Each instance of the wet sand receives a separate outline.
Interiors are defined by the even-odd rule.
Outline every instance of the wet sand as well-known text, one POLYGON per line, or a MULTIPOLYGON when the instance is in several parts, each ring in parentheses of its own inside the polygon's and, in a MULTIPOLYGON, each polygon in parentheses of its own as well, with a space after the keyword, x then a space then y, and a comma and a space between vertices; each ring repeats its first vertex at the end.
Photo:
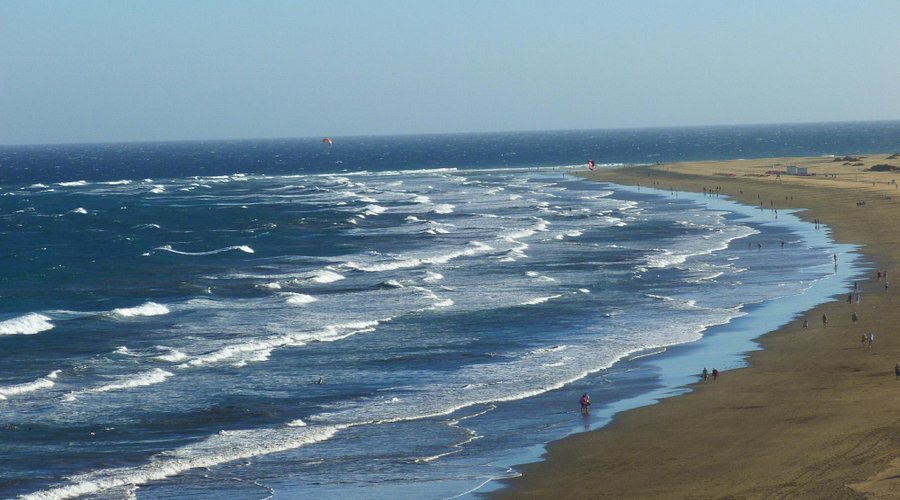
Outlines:
POLYGON ((860 244, 864 258, 897 282, 886 289, 874 270, 858 281, 861 303, 846 303, 853 284, 835 291, 835 300, 799 315, 795 321, 759 339, 763 349, 748 355, 749 367, 722 373, 716 382, 695 383, 693 392, 617 415, 608 427, 568 437, 549 446, 544 461, 519 467, 522 476, 506 482, 507 488, 489 495, 498 498, 878 498, 900 498, 900 380, 895 380, 894 367, 900 360, 900 207, 900 172, 871 172, 866 169, 883 163, 900 167, 900 159, 884 155, 852 155, 856 158, 786 158, 667 164, 595 171, 581 174, 596 180, 679 191, 713 192, 765 210, 792 208, 806 209, 798 215, 811 222, 817 220, 830 229, 836 242, 860 244), (784 175, 788 165, 808 168, 809 176, 784 175), (876 336, 871 348, 861 342, 860 337, 871 330, 876 336), (857 312, 860 321, 853 323, 852 312, 857 312), (809 328, 803 329, 803 318, 809 319, 809 328), (823 313, 828 318, 827 327, 822 324, 823 313))

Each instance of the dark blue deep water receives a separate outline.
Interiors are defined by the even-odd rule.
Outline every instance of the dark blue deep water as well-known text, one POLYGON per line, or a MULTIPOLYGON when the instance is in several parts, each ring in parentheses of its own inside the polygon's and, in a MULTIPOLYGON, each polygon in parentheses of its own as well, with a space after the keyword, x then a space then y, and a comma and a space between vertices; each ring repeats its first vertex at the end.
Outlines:
POLYGON ((570 174, 590 158, 607 165, 688 160, 891 152, 900 149, 900 122, 390 137, 336 137, 330 146, 317 139, 0 147, 0 497, 199 498, 322 498, 445 498, 488 490, 553 439, 605 424, 616 411, 682 391, 704 362, 715 362, 721 370, 737 366, 755 338, 841 290, 860 268, 852 248, 831 243, 827 230, 816 230, 789 213, 774 214, 713 197, 627 188, 586 181, 570 174), (595 411, 581 418, 576 399, 590 391, 595 411))

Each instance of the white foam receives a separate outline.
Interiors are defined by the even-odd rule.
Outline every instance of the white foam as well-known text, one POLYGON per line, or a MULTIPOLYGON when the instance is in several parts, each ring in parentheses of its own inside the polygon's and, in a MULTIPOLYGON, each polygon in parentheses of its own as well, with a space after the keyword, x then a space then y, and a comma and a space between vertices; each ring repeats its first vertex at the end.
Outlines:
POLYGON ((449 214, 454 212, 455 206, 451 204, 438 204, 433 207, 432 212, 439 214, 449 214))
POLYGON ((426 275, 424 279, 423 277, 423 281, 431 283, 438 281, 443 279, 444 277, 442 274, 434 272, 428 271, 430 272, 426 272, 426 275))
POLYGON ((333 282, 338 281, 344 279, 344 276, 335 272, 325 269, 316 273, 310 280, 311 281, 317 283, 324 284, 333 282))
POLYGON ((225 362, 231 362, 243 367, 247 361, 259 362, 267 360, 274 349, 288 345, 300 346, 306 343, 289 337, 280 338, 273 337, 269 338, 233 344, 189 360, 177 366, 180 370, 225 362))
POLYGON ((257 284, 256 287, 261 289, 272 290, 279 290, 283 287, 277 282, 268 282, 270 283, 257 284))
POLYGON ((557 281, 556 279, 543 275, 535 271, 526 271, 526 276, 542 281, 553 282, 557 281))
POLYGON ((442 254, 418 257, 398 258, 394 260, 385 260, 374 263, 364 263, 348 262, 344 264, 347 268, 368 272, 379 272, 416 267, 424 265, 445 264, 450 261, 461 257, 472 256, 490 251, 492 247, 477 241, 471 241, 465 249, 452 251, 442 254))
POLYGON ((556 345, 550 347, 534 349, 527 354, 535 355, 548 353, 559 352, 567 349, 569 345, 556 345))
POLYGON ((170 311, 166 306, 153 302, 147 302, 142 305, 130 308, 117 308, 112 310, 109 314, 117 317, 126 318, 148 316, 155 316, 168 314, 170 311))
POLYGON ((23 316, 10 319, 4 321, 0 321, 0 335, 27 334, 34 334, 54 328, 50 318, 41 314, 35 313, 30 313, 23 316))
POLYGON ((653 299, 658 300, 669 303, 676 309, 681 309, 686 310, 697 309, 696 300, 692 299, 680 299, 672 297, 666 296, 662 296, 654 294, 646 293, 645 296, 653 299))
POLYGON ((225 463, 289 450, 330 439, 334 434, 349 426, 300 426, 296 425, 248 430, 222 431, 202 441, 156 455, 144 465, 100 470, 70 478, 67 484, 21 496, 22 500, 56 500, 91 495, 117 488, 141 485, 175 476, 189 470, 208 468, 225 463))
POLYGON ((292 305, 303 305, 318 301, 315 297, 309 295, 298 293, 287 293, 288 296, 285 302, 292 305))
POLYGON ((79 207, 77 208, 72 210, 68 213, 79 214, 87 214, 88 212, 87 210, 81 207, 79 207))
POLYGON ((114 353, 126 356, 138 356, 138 355, 129 350, 126 346, 119 346, 114 349, 114 353))
POLYGON ((306 332, 290 333, 282 335, 273 335, 228 345, 194 358, 177 366, 181 369, 195 368, 211 364, 226 363, 231 363, 235 366, 243 366, 250 362, 259 362, 267 360, 274 350, 283 347, 297 347, 305 345, 310 341, 329 342, 343 339, 359 333, 374 331, 381 321, 388 321, 392 318, 386 318, 381 320, 362 321, 331 325, 315 332, 306 332))
POLYGON ((163 383, 165 380, 173 375, 172 373, 155 367, 154 369, 134 375, 121 377, 115 382, 90 389, 86 392, 98 393, 107 392, 130 389, 163 383))
POLYGON ((379 205, 373 204, 369 204, 364 207, 362 214, 369 216, 379 215, 387 211, 387 208, 379 205))
POLYGON ((83 180, 78 180, 80 181, 77 181, 61 182, 55 184, 62 187, 71 187, 84 186, 88 184, 87 181, 83 180))
POLYGON ((412 202, 418 204, 430 204, 431 202, 430 198, 428 196, 422 195, 417 195, 413 197, 412 202))
POLYGON ((161 185, 155 185, 150 189, 150 193, 156 194, 160 194, 164 192, 165 192, 165 186, 161 185))
POLYGON ((561 293, 555 295, 540 297, 538 297, 524 302, 520 305, 537 305, 562 297, 561 293))
POLYGON ((255 253, 254 249, 246 245, 236 245, 205 252, 189 252, 176 250, 170 245, 164 245, 153 249, 158 250, 165 251, 181 255, 194 256, 202 256, 211 255, 234 250, 238 250, 249 254, 255 253))
POLYGON ((441 227, 437 226, 433 226, 423 232, 434 235, 439 234, 446 234, 450 233, 450 231, 441 227))
POLYGON ((53 387, 58 376, 61 370, 55 370, 47 375, 30 382, 6 386, 0 386, 0 399, 7 399, 11 396, 15 396, 53 387))
POLYGON ((153 359, 166 362, 171 362, 173 363, 182 361, 187 358, 186 354, 174 348, 166 346, 154 346, 155 350, 167 352, 165 354, 161 354, 153 357, 153 359))

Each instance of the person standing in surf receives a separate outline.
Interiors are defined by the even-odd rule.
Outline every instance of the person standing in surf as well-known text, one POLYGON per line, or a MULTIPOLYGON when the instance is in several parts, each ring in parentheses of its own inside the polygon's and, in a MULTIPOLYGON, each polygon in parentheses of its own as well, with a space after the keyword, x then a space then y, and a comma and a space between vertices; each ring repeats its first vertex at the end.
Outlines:
POLYGON ((589 414, 590 398, 588 394, 584 393, 580 398, 581 412, 583 416, 589 414))

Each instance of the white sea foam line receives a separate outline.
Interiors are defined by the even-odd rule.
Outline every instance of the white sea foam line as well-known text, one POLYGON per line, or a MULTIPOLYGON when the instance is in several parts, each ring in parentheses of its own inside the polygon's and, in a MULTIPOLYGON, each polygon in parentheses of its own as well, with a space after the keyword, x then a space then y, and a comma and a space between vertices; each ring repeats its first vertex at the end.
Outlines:
POLYGON ((480 242, 474 241, 468 243, 468 248, 451 252, 441 255, 434 255, 419 257, 413 257, 389 261, 385 261, 369 264, 362 264, 351 261, 342 265, 348 268, 368 272, 378 272, 408 268, 416 267, 424 265, 445 264, 450 261, 462 257, 472 256, 494 250, 490 246, 480 242))
POLYGON ((733 226, 719 233, 721 238, 717 240, 708 239, 703 241, 709 242, 705 247, 696 246, 697 238, 692 238, 688 241, 681 241, 675 244, 682 247, 671 249, 661 249, 654 254, 648 255, 645 259, 648 268, 664 268, 682 264, 689 258, 708 254, 727 249, 731 241, 747 237, 760 232, 747 226, 733 226))
POLYGON ((25 315, 2 321, 0 321, 0 335, 29 334, 34 334, 54 328, 50 318, 44 315, 37 313, 30 313, 25 315))
POLYGON ((59 374, 62 370, 56 370, 43 377, 41 377, 31 382, 6 386, 0 386, 0 399, 8 399, 8 397, 27 393, 49 388, 54 386, 59 374))
POLYGON ((557 299, 563 296, 562 294, 557 294, 549 296, 539 297, 525 301, 520 305, 538 305, 547 302, 551 300, 557 299))
MULTIPOLYGON (((374 204, 370 204, 365 206, 363 211, 361 213, 365 215, 370 216, 379 215, 387 211, 387 208, 379 205, 374 204)), ((371 201, 376 201, 375 199, 371 201)))
POLYGON ((170 310, 166 306, 153 302, 147 302, 139 306, 128 308, 117 308, 110 311, 109 315, 112 316, 126 318, 146 316, 153 316, 169 314, 170 310))
POLYGON ((299 347, 313 341, 324 342, 330 342, 340 340, 359 333, 372 332, 380 323, 391 321, 391 317, 378 320, 352 322, 325 326, 323 329, 313 332, 290 333, 283 335, 274 335, 243 342, 231 344, 191 359, 176 366, 180 369, 189 369, 222 362, 243 363, 265 361, 275 349, 286 347, 299 347))
POLYGON ((314 297, 309 295, 298 293, 288 293, 285 302, 292 305, 303 305, 312 303, 318 300, 314 297))
POLYGON ((94 388, 85 390, 85 392, 95 393, 110 392, 154 385, 162 383, 168 378, 175 374, 158 368, 154 369, 134 375, 121 377, 115 382, 107 384, 94 388))
POLYGON ((565 350, 570 346, 566 345, 558 345, 550 347, 534 349, 526 354, 531 355, 536 355, 549 353, 560 352, 565 350))
POLYGON ((248 253, 254 253, 255 251, 250 247, 246 245, 236 245, 205 252, 188 252, 176 250, 170 245, 164 245, 153 249, 155 250, 166 251, 180 255, 195 256, 200 256, 211 255, 234 250, 239 250, 248 253))
POLYGON ((315 275, 310 278, 309 277, 310 281, 321 284, 331 283, 337 281, 344 279, 344 276, 331 270, 327 269, 319 270, 315 275))
POLYGON ((286 426, 251 430, 223 431, 200 442, 156 455, 145 465, 102 470, 72 477, 68 484, 20 496, 24 500, 56 500, 94 494, 115 488, 146 484, 171 477, 192 469, 207 468, 233 461, 294 449, 330 439, 335 433, 349 426, 286 426))
POLYGON ((153 356, 153 360, 154 359, 166 362, 178 362, 183 360, 187 358, 186 354, 172 347, 164 346, 155 346, 153 347, 159 351, 164 351, 167 353, 153 356))
POLYGON ((423 281, 430 283, 431 283, 442 280, 444 277, 442 274, 434 272, 426 272, 426 275, 424 279, 423 277, 423 281))

